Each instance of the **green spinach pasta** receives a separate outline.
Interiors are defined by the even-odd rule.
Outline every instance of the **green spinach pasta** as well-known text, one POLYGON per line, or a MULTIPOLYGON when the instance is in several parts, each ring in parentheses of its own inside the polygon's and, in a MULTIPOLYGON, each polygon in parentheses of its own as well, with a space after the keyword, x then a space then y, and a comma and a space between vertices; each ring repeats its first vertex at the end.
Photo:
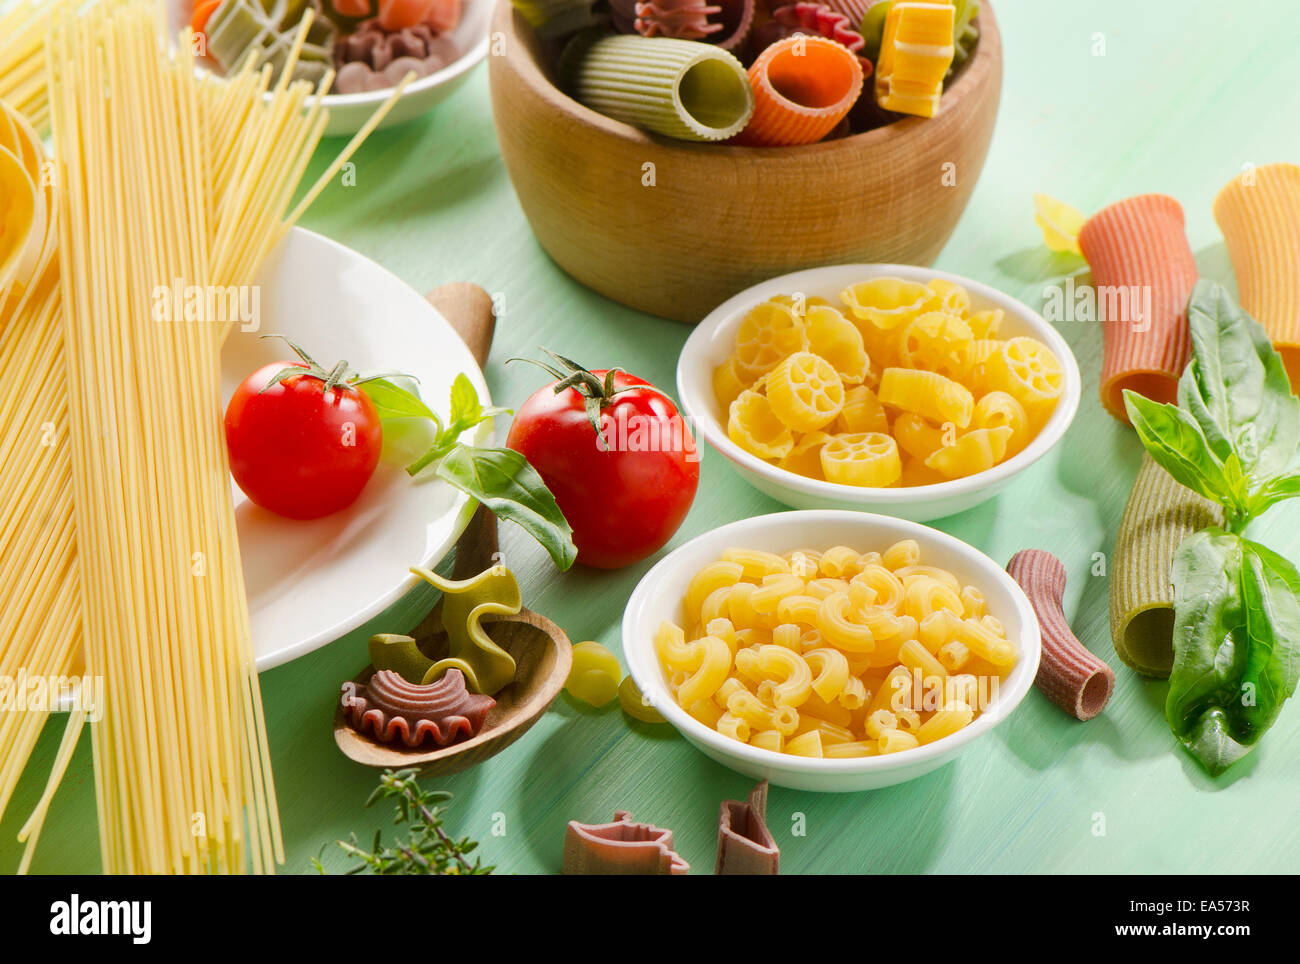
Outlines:
POLYGON ((1113 556, 1110 584, 1110 625, 1115 652, 1124 662, 1143 675, 1168 678, 1173 664, 1174 591, 1170 578, 1174 554, 1185 538, 1207 526, 1224 524, 1222 508, 1182 486, 1146 454, 1133 486, 1120 523, 1113 556))

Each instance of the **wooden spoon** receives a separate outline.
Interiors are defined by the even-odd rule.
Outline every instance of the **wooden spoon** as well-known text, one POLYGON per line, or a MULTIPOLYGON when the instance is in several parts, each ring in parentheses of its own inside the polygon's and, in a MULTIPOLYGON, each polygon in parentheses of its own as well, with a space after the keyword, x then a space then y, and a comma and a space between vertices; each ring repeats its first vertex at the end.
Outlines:
MULTIPOLYGON (((496 702, 476 737, 445 747, 432 746, 409 748, 400 743, 382 744, 354 730, 347 719, 340 702, 336 702, 334 729, 335 741, 346 756, 363 765, 398 769, 416 767, 426 776, 458 772, 483 761, 514 743, 537 721, 558 695, 568 677, 573 659, 569 637, 552 621, 525 608, 517 614, 486 619, 483 624, 495 642, 517 661, 515 681, 494 695, 496 702)), ((457 282, 435 289, 426 296, 464 339, 481 368, 485 365, 494 330, 491 298, 480 286, 457 282)), ((451 579, 468 579, 495 564, 498 549, 496 516, 480 505, 458 542, 451 579)), ((427 655, 444 654, 447 645, 438 607, 412 633, 427 655)), ((367 681, 375 670, 369 666, 353 679, 359 684, 367 681)))

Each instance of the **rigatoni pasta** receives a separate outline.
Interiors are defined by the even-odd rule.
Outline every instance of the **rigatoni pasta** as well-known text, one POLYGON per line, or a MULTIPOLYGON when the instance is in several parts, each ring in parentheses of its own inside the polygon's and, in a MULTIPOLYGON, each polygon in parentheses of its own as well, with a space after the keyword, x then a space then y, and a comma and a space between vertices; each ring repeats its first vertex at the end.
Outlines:
POLYGON ((944 569, 924 564, 917 542, 906 540, 867 554, 847 546, 779 554, 734 548, 696 573, 687 587, 680 622, 664 621, 655 633, 655 651, 675 701, 697 720, 729 738, 774 752, 814 757, 847 758, 893 753, 940 740, 970 723, 995 698, 998 685, 1015 666, 1020 656, 1000 625, 984 611, 983 594, 944 569))
POLYGON ((760 146, 786 146, 812 143, 821 140, 844 119, 862 91, 864 76, 859 60, 848 47, 829 39, 799 34, 772 44, 762 51, 749 69, 749 79, 754 91, 755 106, 752 118, 737 143, 760 146))

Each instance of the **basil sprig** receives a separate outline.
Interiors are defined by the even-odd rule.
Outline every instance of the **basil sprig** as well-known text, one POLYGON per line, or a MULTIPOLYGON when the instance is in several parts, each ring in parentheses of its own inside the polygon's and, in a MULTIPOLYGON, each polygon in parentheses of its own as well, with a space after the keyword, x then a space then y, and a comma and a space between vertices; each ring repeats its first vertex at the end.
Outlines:
POLYGON ((1157 403, 1125 390, 1127 414, 1151 457, 1183 485, 1224 506, 1226 529, 1210 528, 1187 537, 1175 554, 1171 575, 1175 591, 1174 659, 1165 715, 1175 736, 1215 776, 1249 752, 1273 722, 1300 679, 1300 574, 1291 562, 1241 534, 1249 523, 1276 503, 1300 495, 1300 475, 1294 468, 1300 441, 1300 402, 1292 392, 1284 365, 1261 326, 1243 311, 1220 284, 1201 280, 1192 293, 1188 312, 1194 356, 1179 381, 1177 405, 1157 403))
POLYGON ((511 414, 510 409, 482 406, 472 382, 461 372, 452 383, 450 394, 450 413, 446 423, 415 394, 385 378, 368 381, 363 387, 386 426, 406 420, 432 424, 432 440, 426 451, 405 468, 412 477, 430 472, 488 507, 499 518, 517 523, 540 543, 562 571, 571 567, 577 556, 571 528, 542 478, 521 454, 510 449, 473 446, 460 442, 461 434, 495 415, 511 414))

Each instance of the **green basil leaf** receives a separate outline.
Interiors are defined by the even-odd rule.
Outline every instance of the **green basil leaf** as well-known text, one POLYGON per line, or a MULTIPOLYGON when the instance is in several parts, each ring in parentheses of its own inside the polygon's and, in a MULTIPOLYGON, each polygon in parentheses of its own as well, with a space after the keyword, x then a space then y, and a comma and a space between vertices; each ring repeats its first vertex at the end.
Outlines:
POLYGON ((1293 395, 1285 368, 1262 326, 1244 312, 1221 284, 1201 279, 1193 290, 1188 311, 1194 358, 1179 381, 1178 402, 1198 423, 1210 449, 1222 460, 1235 451, 1251 484, 1257 484, 1288 468, 1300 443, 1300 401, 1293 395))
POLYGON ((1239 494, 1223 465, 1211 449, 1196 421, 1174 405, 1155 402, 1128 389, 1123 394, 1128 415, 1141 441, 1154 460, 1187 488, 1230 509, 1238 508, 1239 494))
POLYGON ((536 471, 520 453, 510 449, 477 447, 458 445, 445 455, 438 464, 437 475, 485 505, 499 518, 517 523, 533 536, 548 552, 558 568, 568 570, 576 559, 577 551, 572 539, 572 530, 560 510, 552 494, 536 471))
POLYGON ((422 400, 417 394, 402 387, 388 379, 373 379, 364 383, 360 388, 373 402, 382 420, 397 418, 419 418, 431 420, 440 425, 440 419, 422 400))
POLYGON ((449 427, 460 427, 460 431, 478 424, 482 421, 482 408, 474 386, 464 373, 459 373, 451 385, 449 427))
POLYGON ((1262 546, 1212 527, 1192 535, 1177 549, 1171 575, 1175 588, 1174 660, 1165 712, 1174 735, 1215 776, 1248 753, 1275 720, 1284 701, 1292 694, 1300 675, 1300 573, 1286 560, 1262 546))
POLYGON ((1300 495, 1300 472, 1272 477, 1250 495, 1250 514, 1252 518, 1260 516, 1275 504, 1300 495))

